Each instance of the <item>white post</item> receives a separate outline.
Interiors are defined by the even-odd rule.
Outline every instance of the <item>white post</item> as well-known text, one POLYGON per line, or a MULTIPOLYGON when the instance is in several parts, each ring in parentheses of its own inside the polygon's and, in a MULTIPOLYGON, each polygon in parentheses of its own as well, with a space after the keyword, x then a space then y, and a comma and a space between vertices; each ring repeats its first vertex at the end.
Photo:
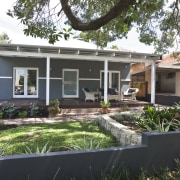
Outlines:
POLYGON ((156 64, 154 60, 151 65, 151 103, 154 104, 155 104, 155 92, 156 78, 156 73, 155 68, 156 70, 156 64))
POLYGON ((49 105, 49 101, 50 87, 50 57, 47 57, 46 62, 46 105, 48 106, 49 105))
POLYGON ((108 92, 108 60, 105 60, 104 63, 104 101, 107 102, 108 100, 107 94, 108 92))

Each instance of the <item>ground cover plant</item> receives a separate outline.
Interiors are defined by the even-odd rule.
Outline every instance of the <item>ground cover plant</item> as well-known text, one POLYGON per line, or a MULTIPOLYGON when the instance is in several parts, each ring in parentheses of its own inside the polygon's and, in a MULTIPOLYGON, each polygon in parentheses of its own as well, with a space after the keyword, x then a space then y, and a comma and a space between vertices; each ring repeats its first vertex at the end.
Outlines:
POLYGON ((170 107, 166 107, 162 108, 158 107, 155 107, 148 105, 143 108, 143 112, 141 113, 127 113, 121 114, 123 113, 112 115, 111 118, 124 125, 130 127, 128 128, 138 133, 142 133, 144 131, 150 131, 164 132, 180 130, 180 104, 176 103, 174 106, 170 107))
POLYGON ((110 117, 115 120, 117 122, 126 126, 131 130, 136 132, 137 133, 142 133, 145 129, 139 126, 137 120, 135 119, 141 115, 139 113, 133 114, 135 113, 122 113, 124 114, 119 113, 117 114, 115 114, 110 117))
POLYGON ((128 180, 179 180, 180 178, 180 161, 179 159, 175 159, 176 167, 177 168, 171 169, 167 167, 163 168, 164 167, 159 167, 158 169, 154 169, 153 172, 153 173, 148 172, 142 169, 140 173, 136 175, 132 174, 130 170, 127 168, 123 166, 119 168, 115 168, 113 167, 107 172, 102 172, 102 173, 99 178, 101 180, 119 180, 123 179, 128 180))
POLYGON ((102 128, 98 126, 95 122, 86 120, 86 121, 67 122, 53 123, 43 124, 23 125, 0 131, 0 147, 7 147, 3 151, 3 155, 21 154, 29 152, 36 153, 38 149, 40 153, 44 148, 47 150, 51 149, 51 151, 57 151, 77 149, 82 149, 99 148, 112 147, 118 145, 116 139, 110 134, 102 128))

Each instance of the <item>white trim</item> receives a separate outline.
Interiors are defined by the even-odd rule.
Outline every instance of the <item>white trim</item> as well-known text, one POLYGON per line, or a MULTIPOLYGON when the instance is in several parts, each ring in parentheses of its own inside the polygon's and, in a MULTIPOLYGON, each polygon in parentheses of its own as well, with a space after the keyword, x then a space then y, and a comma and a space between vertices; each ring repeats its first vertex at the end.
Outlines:
POLYGON ((156 64, 154 61, 151 65, 151 103, 154 104, 155 104, 155 89, 156 87, 155 88, 156 80, 156 72, 155 74, 156 70, 156 64))
POLYGON ((34 57, 45 58, 48 56, 52 58, 64 59, 85 60, 100 61, 104 61, 104 59, 108 59, 108 61, 121 62, 132 62, 130 63, 137 62, 151 62, 160 59, 160 57, 161 56, 152 54, 144 53, 128 52, 124 51, 106 50, 89 49, 79 48, 58 47, 54 46, 31 45, 16 44, 2 44, 0 47, 0 55, 5 56, 29 57, 34 57))
POLYGON ((132 80, 130 79, 121 79, 121 81, 127 82, 125 81, 129 82, 132 80))
POLYGON ((108 87, 108 60, 105 60, 104 63, 104 101, 107 102, 108 100, 107 96, 108 90, 107 91, 108 87))
POLYGON ((50 99, 49 101, 50 94, 50 58, 51 57, 47 56, 46 61, 46 105, 50 105, 49 104, 50 99))
MULTIPOLYGON (((109 77, 109 81, 108 84, 109 82, 109 87, 107 88, 112 88, 112 86, 111 82, 112 78, 110 77, 112 77, 112 73, 118 73, 119 75, 118 89, 116 90, 120 91, 120 83, 121 79, 120 78, 120 73, 122 72, 115 70, 108 70, 109 77)), ((104 70, 100 70, 100 88, 102 84, 102 72, 104 72, 104 70)))
POLYGON ((65 98, 79 98, 79 69, 63 69, 62 72, 63 79, 62 84, 62 97, 65 98), (77 73, 76 75, 77 75, 76 79, 77 77, 76 86, 77 84, 76 91, 76 95, 66 95, 64 92, 64 72, 67 71, 73 71, 77 73))
MULTIPOLYGON (((55 80, 62 80, 62 78, 55 78, 51 77, 48 79, 55 80)), ((40 80, 44 79, 45 81, 46 77, 40 77, 37 79, 42 79, 40 80)))
POLYGON ((49 79, 54 80, 62 80, 64 78, 57 78, 53 77, 55 78, 52 77, 49 79))
POLYGON ((90 81, 100 81, 100 79, 95 79, 91 78, 93 79, 89 78, 79 78, 79 80, 83 81, 81 80, 90 81))
POLYGON ((38 79, 39 73, 39 69, 34 67, 14 67, 13 70, 13 98, 38 98, 39 94, 38 96, 39 88, 39 84, 38 79), (26 71, 25 72, 24 87, 24 95, 15 95, 14 91, 15 93, 15 70, 19 70, 17 69, 22 70, 26 71), (29 70, 36 70, 37 73, 36 76, 37 74, 36 79, 36 95, 28 95, 27 92, 27 71, 29 70))
POLYGON ((0 79, 12 79, 14 77, 10 77, 0 76, 0 79))

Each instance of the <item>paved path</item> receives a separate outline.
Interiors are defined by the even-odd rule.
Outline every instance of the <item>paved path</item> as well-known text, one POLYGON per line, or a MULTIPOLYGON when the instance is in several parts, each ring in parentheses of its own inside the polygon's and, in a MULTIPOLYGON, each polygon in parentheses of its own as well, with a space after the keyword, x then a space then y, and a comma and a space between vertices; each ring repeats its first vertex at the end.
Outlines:
MULTIPOLYGON (((78 108, 76 109, 63 109, 61 113, 59 115, 55 117, 41 118, 26 118, 8 119, 4 119, 0 120, 0 123, 9 124, 19 124, 17 125, 26 124, 45 123, 57 122, 68 121, 76 121, 94 119, 103 114, 100 113, 100 108, 92 108, 82 109, 78 108)), ((120 112, 120 108, 110 108, 110 112, 112 113, 116 112, 120 112)), ((142 108, 138 107, 140 108, 133 108, 134 111, 138 110, 138 111, 142 109, 142 108)))
POLYGON ((0 123, 9 124, 19 124, 17 125, 26 124, 45 123, 57 122, 68 121, 75 121, 79 120, 92 119, 97 118, 100 114, 100 109, 90 108, 88 109, 63 109, 61 113, 55 117, 41 118, 25 118, 7 119, 2 119, 1 118, 0 123))

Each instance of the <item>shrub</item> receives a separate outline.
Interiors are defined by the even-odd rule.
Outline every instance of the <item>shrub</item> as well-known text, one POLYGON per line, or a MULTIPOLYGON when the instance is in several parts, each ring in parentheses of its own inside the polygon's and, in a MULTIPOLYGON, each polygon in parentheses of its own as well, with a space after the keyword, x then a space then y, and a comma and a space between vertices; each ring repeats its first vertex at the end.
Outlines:
POLYGON ((109 101, 105 102, 106 101, 100 101, 100 106, 103 108, 109 108, 111 105, 109 101))
POLYGON ((27 111, 20 111, 18 114, 19 119, 20 118, 24 118, 27 117, 28 114, 27 111))
POLYGON ((0 111, 0 119, 3 119, 4 115, 4 113, 1 109, 0 111))
POLYGON ((1 109, 1 112, 3 112, 3 118, 10 118, 10 119, 15 117, 16 115, 17 117, 17 107, 12 103, 7 102, 5 103, 4 103, 1 109))
POLYGON ((49 113, 51 116, 55 116, 61 112, 60 105, 60 103, 58 99, 54 99, 56 100, 51 100, 48 108, 49 113))
POLYGON ((137 121, 139 126, 148 130, 148 131, 152 131, 165 132, 179 130, 180 128, 180 117, 176 115, 179 114, 179 109, 180 111, 179 104, 175 104, 177 105, 173 108, 165 108, 161 109, 149 106, 149 105, 144 107, 144 113, 140 115, 140 116, 136 118, 137 121))
POLYGON ((30 103, 30 104, 27 110, 28 114, 28 117, 36 117, 38 115, 39 109, 39 105, 38 107, 37 103, 30 103))

